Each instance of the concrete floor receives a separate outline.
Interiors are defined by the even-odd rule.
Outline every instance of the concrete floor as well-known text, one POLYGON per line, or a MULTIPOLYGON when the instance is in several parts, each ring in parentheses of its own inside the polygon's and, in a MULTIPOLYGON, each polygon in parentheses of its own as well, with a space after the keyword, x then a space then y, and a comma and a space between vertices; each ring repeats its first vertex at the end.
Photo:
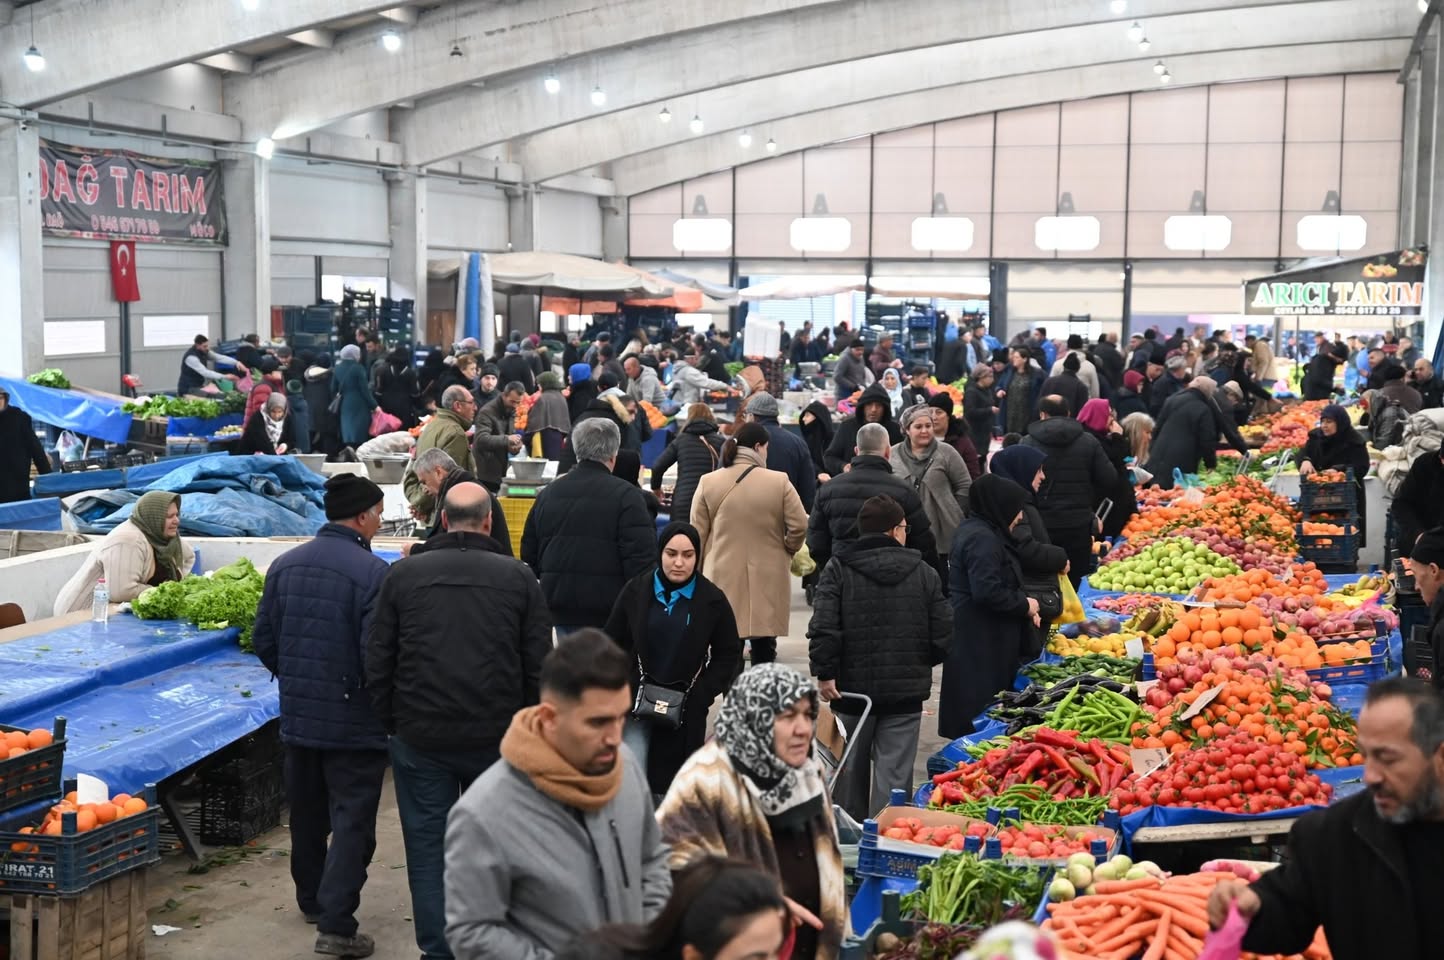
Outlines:
MULTIPOLYGON (((313 951, 315 928, 307 925, 296 907, 289 872, 289 836, 284 826, 266 834, 245 850, 215 851, 206 873, 192 873, 192 862, 183 855, 170 855, 152 869, 148 887, 150 922, 180 928, 175 932, 147 939, 147 954, 150 960, 248 960, 262 956, 270 960, 306 960, 317 956, 313 951)), ((376 940, 376 958, 395 960, 419 957, 414 938, 401 832, 389 772, 378 819, 378 844, 359 912, 360 928, 376 940)), ((779 639, 779 660, 807 672, 806 626, 810 613, 795 579, 789 637, 779 639)), ((925 759, 945 742, 936 736, 936 695, 926 704, 914 781, 923 779, 925 759)))

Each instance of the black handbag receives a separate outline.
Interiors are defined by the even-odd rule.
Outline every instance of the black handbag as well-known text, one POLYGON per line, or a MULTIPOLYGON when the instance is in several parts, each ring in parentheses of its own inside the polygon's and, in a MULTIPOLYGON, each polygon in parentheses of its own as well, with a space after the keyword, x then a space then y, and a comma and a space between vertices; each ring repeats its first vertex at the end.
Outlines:
POLYGON ((631 715, 636 719, 645 721, 663 729, 676 730, 682 725, 687 696, 710 661, 710 650, 698 671, 684 689, 679 690, 673 687, 649 681, 639 655, 637 657, 640 679, 631 715))
POLYGON ((1038 602, 1039 616, 1042 622, 1046 624, 1058 618, 1063 613, 1063 597, 1055 574, 1050 576, 1025 576, 1023 587, 1025 594, 1038 602))

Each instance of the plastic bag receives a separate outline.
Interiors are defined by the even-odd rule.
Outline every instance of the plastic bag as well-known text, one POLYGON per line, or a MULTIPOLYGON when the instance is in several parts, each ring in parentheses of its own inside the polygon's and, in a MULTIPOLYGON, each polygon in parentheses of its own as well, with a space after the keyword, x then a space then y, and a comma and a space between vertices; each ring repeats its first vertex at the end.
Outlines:
POLYGON ((373 410, 369 430, 370 436, 376 437, 401 430, 401 420, 378 407, 373 410))
POLYGON ((75 433, 69 430, 63 430, 59 436, 56 447, 61 462, 75 462, 84 458, 84 444, 75 433))
POLYGON ((792 557, 790 569, 791 574, 796 577, 805 577, 815 572, 817 568, 815 561, 811 558, 809 547, 804 543, 797 553, 792 557))
POLYGON ((1239 913, 1236 904, 1231 904, 1227 918, 1221 928, 1209 932, 1197 960, 1238 960, 1242 951, 1242 941, 1249 925, 1248 921, 1239 913))
POLYGON ((1067 575, 1059 573, 1057 579, 1063 602, 1063 609, 1060 615, 1052 622, 1056 625, 1063 625, 1085 621, 1086 617, 1080 598, 1067 575))
POLYGON ((241 377, 235 384, 235 390, 238 392, 248 394, 254 389, 254 382, 249 372, 245 376, 241 377))

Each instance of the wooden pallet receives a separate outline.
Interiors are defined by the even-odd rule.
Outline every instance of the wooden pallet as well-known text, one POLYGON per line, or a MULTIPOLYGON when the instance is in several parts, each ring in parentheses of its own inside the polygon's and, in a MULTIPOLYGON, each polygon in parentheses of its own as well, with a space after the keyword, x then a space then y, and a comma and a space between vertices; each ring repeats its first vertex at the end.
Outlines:
POLYGON ((76 896, 15 895, 10 898, 9 960, 143 960, 148 924, 145 896, 145 870, 139 869, 119 875, 76 896))

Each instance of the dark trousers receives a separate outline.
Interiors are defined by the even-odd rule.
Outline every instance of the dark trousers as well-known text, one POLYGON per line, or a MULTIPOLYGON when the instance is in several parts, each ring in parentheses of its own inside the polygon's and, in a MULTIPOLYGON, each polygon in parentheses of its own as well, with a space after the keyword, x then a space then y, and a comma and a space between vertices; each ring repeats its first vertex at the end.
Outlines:
POLYGON ((1089 573, 1092 562, 1092 526, 1085 526, 1077 528, 1048 529, 1048 534, 1053 544, 1064 549, 1070 565, 1068 577, 1076 590, 1082 578, 1089 573))
POLYGON ((750 665, 775 662, 777 656, 777 637, 751 637, 747 639, 751 649, 750 665))
POLYGON ((351 937, 359 928, 355 915, 376 843, 376 818, 387 761, 385 750, 322 750, 287 745, 285 749, 285 773, 290 810, 291 870, 300 909, 308 915, 319 915, 319 932, 351 937))
POLYGON ((416 939, 424 960, 450 960, 453 955, 445 938, 446 918, 444 896, 444 839, 448 812, 473 781, 499 758, 498 746, 476 751, 423 751, 407 745, 399 736, 389 739, 393 778, 404 841, 416 939))

